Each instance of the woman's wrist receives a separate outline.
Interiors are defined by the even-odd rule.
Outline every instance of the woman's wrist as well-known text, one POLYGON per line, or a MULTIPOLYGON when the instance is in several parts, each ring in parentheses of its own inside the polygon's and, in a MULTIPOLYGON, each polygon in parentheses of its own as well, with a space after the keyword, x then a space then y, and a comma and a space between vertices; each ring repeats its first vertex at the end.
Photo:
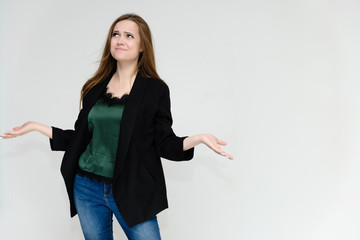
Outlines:
POLYGON ((194 140, 197 146, 198 145, 204 143, 204 134, 198 134, 193 136, 194 138, 194 140))
POLYGON ((203 134, 198 134, 196 135, 190 136, 185 138, 183 144, 184 151, 188 150, 202 143, 203 143, 204 139, 203 141, 203 134))
POLYGON ((29 132, 34 131, 40 131, 39 126, 40 125, 36 122, 30 121, 28 122, 29 128, 29 132))
POLYGON ((52 138, 52 128, 53 127, 49 126, 35 122, 34 123, 35 129, 39 132, 45 135, 50 138, 52 138))
POLYGON ((29 129, 28 132, 35 131, 36 131, 45 135, 50 138, 52 138, 52 129, 51 127, 37 122, 30 121, 25 124, 27 124, 29 129))

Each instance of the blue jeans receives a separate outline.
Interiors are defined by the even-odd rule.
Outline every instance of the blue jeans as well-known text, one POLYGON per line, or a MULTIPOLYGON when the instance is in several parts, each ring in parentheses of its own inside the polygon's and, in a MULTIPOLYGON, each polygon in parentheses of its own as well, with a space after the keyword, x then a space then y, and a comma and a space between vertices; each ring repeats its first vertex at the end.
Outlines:
POLYGON ((82 230, 86 240, 113 240, 113 232, 112 223, 113 222, 113 213, 120 224, 129 240, 160 240, 161 238, 158 224, 156 216, 151 219, 130 228, 126 224, 117 207, 113 197, 112 189, 112 185, 92 180, 86 177, 76 175, 74 187, 74 196, 76 209, 79 217, 82 230))

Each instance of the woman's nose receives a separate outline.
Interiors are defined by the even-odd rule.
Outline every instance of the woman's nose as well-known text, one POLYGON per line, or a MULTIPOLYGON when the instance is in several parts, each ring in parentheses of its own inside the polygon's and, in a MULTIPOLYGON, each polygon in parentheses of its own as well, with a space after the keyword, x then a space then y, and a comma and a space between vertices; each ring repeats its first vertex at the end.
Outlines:
POLYGON ((121 37, 119 37, 117 41, 118 46, 119 45, 123 45, 124 43, 123 38, 121 37))

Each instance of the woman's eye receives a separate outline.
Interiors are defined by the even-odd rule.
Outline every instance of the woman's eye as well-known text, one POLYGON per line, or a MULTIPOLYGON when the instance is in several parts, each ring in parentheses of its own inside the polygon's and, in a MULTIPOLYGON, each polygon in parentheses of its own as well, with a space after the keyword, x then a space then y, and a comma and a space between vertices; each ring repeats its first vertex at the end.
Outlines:
POLYGON ((114 32, 112 35, 113 36, 119 36, 119 34, 114 32))
POLYGON ((130 38, 134 38, 134 36, 130 34, 128 34, 127 37, 130 38))

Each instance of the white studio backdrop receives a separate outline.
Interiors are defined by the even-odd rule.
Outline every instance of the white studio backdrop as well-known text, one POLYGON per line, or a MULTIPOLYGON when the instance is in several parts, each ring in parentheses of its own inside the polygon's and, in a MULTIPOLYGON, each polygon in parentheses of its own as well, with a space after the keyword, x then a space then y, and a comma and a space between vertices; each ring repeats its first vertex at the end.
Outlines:
MULTIPOLYGON (((273 0, 237 1, 156 1, 90 1, 0 0, 0 132, 5 131, 28 120, 32 120, 64 128, 72 128, 78 112, 79 95, 82 85, 95 71, 108 30, 113 20, 122 14, 132 12, 139 14, 147 21, 152 30, 159 73, 170 87, 175 131, 178 135, 189 135, 204 132, 210 132, 229 142, 227 150, 235 156, 234 162, 221 157, 202 146, 196 148, 195 157, 191 162, 179 163, 163 160, 167 183, 170 208, 158 216, 163 239, 178 240, 228 240, 317 240, 360 239, 360 161, 360 67, 360 1, 333 0, 277 1, 273 0)), ((0 239, 83 239, 77 217, 70 219, 68 200, 59 170, 63 152, 50 152, 48 139, 37 133, 31 133, 20 138, 0 141, 0 239)), ((122 231, 114 219, 115 239, 125 239, 122 231)))

